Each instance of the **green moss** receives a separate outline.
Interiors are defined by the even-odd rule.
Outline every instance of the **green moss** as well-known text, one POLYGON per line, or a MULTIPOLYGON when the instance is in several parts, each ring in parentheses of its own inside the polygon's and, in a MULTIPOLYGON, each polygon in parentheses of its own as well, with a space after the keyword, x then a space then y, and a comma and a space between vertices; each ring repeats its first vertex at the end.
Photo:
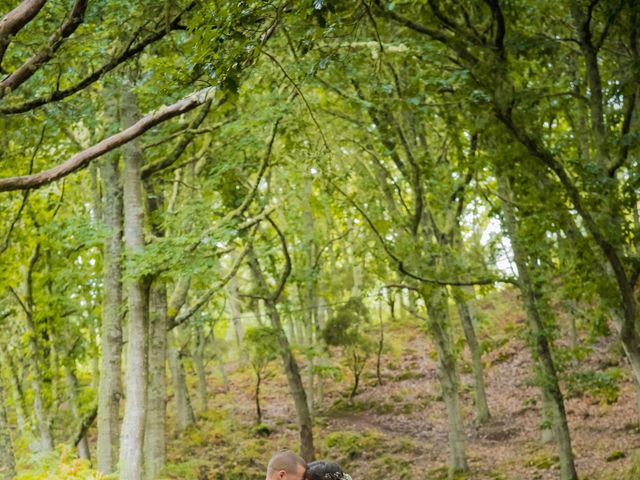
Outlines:
POLYGON ((626 457, 626 455, 624 452, 616 450, 606 457, 606 461, 608 462, 612 462, 626 457))
POLYGON ((525 457, 524 461, 524 465, 528 467, 534 467, 540 470, 548 470, 550 469, 559 462, 559 457, 556 455, 550 455, 545 452, 537 452, 525 457))
POLYGON ((326 447, 342 458, 350 460, 362 457, 366 454, 373 457, 378 452, 384 450, 383 437, 381 433, 374 431, 366 431, 362 433, 351 431, 337 431, 329 434, 326 438, 326 447))
POLYGON ((373 470, 378 478, 391 478, 401 480, 407 480, 412 479, 411 467, 411 463, 405 459, 397 455, 389 454, 385 454, 375 459, 372 463, 372 472, 373 470))

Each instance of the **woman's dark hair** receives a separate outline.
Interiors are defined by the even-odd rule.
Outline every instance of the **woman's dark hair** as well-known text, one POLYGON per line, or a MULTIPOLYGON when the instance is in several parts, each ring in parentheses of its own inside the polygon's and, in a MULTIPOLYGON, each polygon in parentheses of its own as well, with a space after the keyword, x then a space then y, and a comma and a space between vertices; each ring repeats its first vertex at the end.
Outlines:
POLYGON ((305 480, 341 480, 343 477, 343 472, 340 466, 334 462, 321 460, 308 463, 305 475, 305 480))

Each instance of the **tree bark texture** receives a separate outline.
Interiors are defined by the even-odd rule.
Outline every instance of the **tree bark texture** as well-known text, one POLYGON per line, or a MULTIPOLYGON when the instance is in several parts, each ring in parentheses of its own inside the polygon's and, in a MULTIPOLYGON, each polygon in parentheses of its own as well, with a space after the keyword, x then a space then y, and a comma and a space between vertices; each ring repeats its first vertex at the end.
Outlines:
MULTIPOLYGON (((141 480, 143 471, 143 450, 147 393, 147 343, 148 321, 148 285, 146 279, 133 276, 126 283, 128 298, 128 317, 126 370, 125 407, 120 440, 120 479, 125 480, 141 480)), ((124 200, 124 234, 128 266, 132 266, 135 255, 141 253, 144 248, 143 222, 144 218, 144 207, 142 191, 141 170, 143 156, 139 142, 135 141, 128 144, 125 149, 124 200)), ((137 98, 129 91, 123 94, 122 109, 125 126, 135 125, 138 115, 137 98)))
POLYGON ((97 447, 97 467, 100 472, 107 474, 115 472, 118 457, 120 400, 122 396, 121 364, 122 360, 122 333, 121 316, 122 294, 122 267, 121 263, 123 219, 122 204, 122 188, 117 154, 105 159, 101 167, 101 172, 104 188, 104 205, 103 209, 104 223, 109 233, 103 247, 103 279, 104 287, 102 313, 100 371, 98 391, 97 447))

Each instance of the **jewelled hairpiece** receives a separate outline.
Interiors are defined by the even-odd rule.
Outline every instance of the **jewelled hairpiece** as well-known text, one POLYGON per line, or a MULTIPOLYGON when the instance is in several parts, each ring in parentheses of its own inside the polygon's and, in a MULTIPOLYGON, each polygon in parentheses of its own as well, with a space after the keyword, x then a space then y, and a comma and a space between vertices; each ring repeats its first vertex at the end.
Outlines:
POLYGON ((330 473, 326 474, 325 479, 328 480, 352 480, 352 478, 349 474, 345 473, 340 473, 336 472, 334 473, 330 473))

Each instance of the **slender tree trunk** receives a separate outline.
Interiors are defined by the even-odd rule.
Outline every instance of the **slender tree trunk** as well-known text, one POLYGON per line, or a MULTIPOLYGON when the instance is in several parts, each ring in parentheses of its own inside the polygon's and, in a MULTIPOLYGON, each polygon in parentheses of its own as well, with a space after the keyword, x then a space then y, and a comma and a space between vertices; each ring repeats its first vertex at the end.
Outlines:
POLYGON ((178 432, 182 433, 196 421, 189 395, 186 383, 186 377, 180 351, 173 344, 170 348, 170 358, 176 407, 177 422, 178 432))
MULTIPOLYGON (((69 403, 71 408, 72 413, 75 419, 79 424, 82 423, 83 419, 80 415, 78 407, 78 380, 75 374, 70 367, 65 366, 65 374, 67 381, 69 403)), ((80 439, 77 446, 79 458, 91 461, 91 457, 87 438, 85 433, 80 439)))
MULTIPOLYGON (((166 375, 167 351, 167 331, 169 327, 167 293, 166 283, 161 279, 156 279, 150 291, 149 302, 148 357, 148 376, 144 447, 144 472, 146 480, 155 480, 166 463, 166 408, 167 398, 166 375)), ((146 194, 146 202, 152 231, 157 238, 163 238, 165 234, 164 226, 161 221, 164 208, 164 197, 162 189, 156 187, 151 179, 147 179, 144 183, 146 194)), ((173 308, 179 310, 186 298, 189 282, 182 282, 176 289, 173 308)))
MULTIPOLYGON (((22 386, 17 367, 11 356, 11 354, 0 349, 0 360, 7 363, 10 371, 9 379, 10 378, 12 394, 19 432, 26 432, 27 427, 26 414, 26 403, 22 386)), ((32 426, 30 432, 33 433, 32 426)))
POLYGON ((384 347, 384 329, 383 316, 382 301, 379 301, 379 330, 378 347, 376 353, 376 369, 377 385, 382 387, 383 381, 381 371, 381 359, 384 347))
POLYGON ((23 302, 28 336, 28 344, 30 363, 32 373, 33 409, 35 416, 40 439, 39 449, 46 451, 52 451, 54 448, 53 436, 51 430, 51 420, 48 414, 44 401, 44 394, 42 390, 43 380, 43 363, 40 357, 41 354, 39 340, 39 333, 36 328, 33 317, 34 311, 34 304, 32 292, 32 276, 35 264, 39 258, 40 254, 40 245, 38 244, 34 249, 30 258, 28 266, 25 268, 22 287, 24 298, 23 302))
POLYGON ((474 379, 476 420, 477 424, 482 424, 487 422, 491 418, 486 395, 484 376, 484 368, 482 363, 480 347, 476 336, 472 311, 469 303, 475 296, 472 286, 464 289, 455 286, 452 290, 458 313, 465 337, 471 356, 472 371, 474 379))
MULTIPOLYGON (((224 355, 222 351, 216 350, 214 354, 214 358, 216 362, 219 369, 220 375, 223 382, 223 389, 226 394, 229 390, 229 383, 225 368, 224 355)), ((213 329, 213 324, 211 327, 211 343, 213 341, 215 346, 215 333, 213 329)))
POLYGON ((196 344, 195 352, 193 358, 198 380, 197 387, 199 406, 200 411, 204 412, 208 410, 207 378, 205 368, 205 345, 206 347, 204 331, 201 325, 197 325, 195 328, 196 344))
POLYGON ((276 306, 270 302, 266 302, 267 313, 271 320, 272 327, 277 331, 281 357, 284 367, 289 386, 290 392, 294 400, 300 433, 301 451, 302 457, 307 461, 312 461, 315 457, 315 451, 313 441, 312 423, 305 392, 298 365, 296 361, 287 338, 282 328, 279 313, 276 306))
MULTIPOLYGON (((148 314, 148 283, 146 279, 133 277, 126 282, 128 297, 128 324, 126 370, 126 400, 120 440, 120 479, 125 480, 141 480, 143 471, 143 452, 147 391, 147 350, 148 314)), ((142 150, 137 139, 125 145, 124 206, 124 222, 125 244, 129 257, 138 254, 144 249, 144 210, 141 175, 141 168, 143 160, 142 150)), ((123 96, 122 108, 125 127, 133 125, 139 116, 136 97, 128 90, 123 96)))
POLYGON ((314 415, 315 401, 314 395, 315 389, 315 365, 316 355, 315 351, 316 343, 316 339, 314 333, 315 318, 317 314, 317 306, 316 287, 315 280, 312 280, 308 292, 308 302, 306 320, 307 339, 309 348, 307 376, 307 387, 306 391, 310 414, 314 415))
POLYGON ((255 398, 256 408, 257 420, 257 424, 260 424, 262 421, 262 412, 260 404, 260 389, 262 378, 261 372, 256 371, 256 379, 255 398))
POLYGON ((151 480, 156 479, 166 462, 166 398, 167 394, 166 383, 167 317, 167 306, 166 287, 163 282, 151 288, 149 302, 150 307, 149 326, 148 379, 147 400, 147 406, 144 445, 144 470, 146 479, 151 480))
POLYGON ((0 480, 10 480, 16 475, 15 466, 15 462, 13 445, 10 433, 10 428, 8 423, 6 414, 4 392, 2 382, 0 382, 0 480))
POLYGON ((249 265, 258 289, 265 297, 265 307, 273 329, 277 332, 278 343, 280 348, 280 354, 287 379, 291 395, 294 401, 300 435, 301 455, 307 461, 312 461, 315 457, 311 416, 303 383, 298 366, 283 328, 282 321, 275 302, 268 294, 268 290, 262 270, 254 251, 250 249, 248 253, 249 265))
POLYGON ((522 294, 531 332, 534 338, 538 378, 539 383, 553 410, 552 417, 557 444, 558 444, 561 470, 560 475, 561 480, 577 480, 578 476, 575 469, 570 433, 566 415, 563 396, 560 388, 554 363, 551 352, 551 348, 537 303, 537 296, 531 276, 525 248, 517 228, 517 220, 512 204, 509 200, 511 191, 507 180, 502 174, 498 173, 498 188, 502 203, 505 226, 511 241, 516 265, 518 269, 519 284, 522 294))
POLYGON ((122 242, 122 189, 117 155, 112 155, 103 162, 101 170, 104 184, 104 224, 110 231, 103 248, 103 279, 104 289, 102 314, 100 370, 98 394, 97 441, 97 467, 100 472, 107 474, 115 472, 118 455, 120 399, 122 395, 121 373, 122 341, 121 309, 122 299, 122 269, 121 264, 122 242))
POLYGON ((450 337, 449 328, 450 323, 446 291, 444 287, 429 287, 429 291, 425 291, 422 296, 428 311, 429 321, 429 329, 434 339, 438 358, 437 373, 441 386, 447 414, 449 443, 449 463, 450 475, 459 472, 465 472, 469 470, 465 450, 465 435, 459 397, 459 382, 455 356, 454 356, 450 337))
POLYGON ((239 294, 237 277, 234 275, 229 281, 229 300, 234 337, 239 351, 242 351, 241 344, 244 333, 240 317, 241 313, 239 298, 239 294))

